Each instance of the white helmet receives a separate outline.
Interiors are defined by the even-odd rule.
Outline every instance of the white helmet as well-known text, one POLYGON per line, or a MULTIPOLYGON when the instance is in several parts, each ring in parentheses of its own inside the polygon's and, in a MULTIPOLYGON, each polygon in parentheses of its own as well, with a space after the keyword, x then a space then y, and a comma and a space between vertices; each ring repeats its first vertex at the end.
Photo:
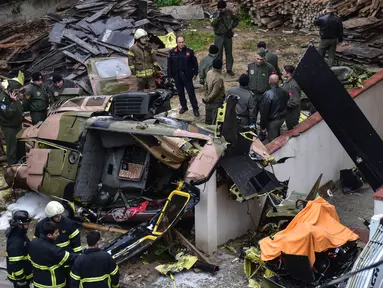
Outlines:
POLYGON ((51 218, 64 213, 64 209, 65 210, 62 204, 56 201, 51 201, 46 205, 45 212, 46 216, 49 218, 51 218))
POLYGON ((137 29, 134 35, 134 37, 136 40, 140 39, 140 38, 148 35, 148 34, 144 29, 138 28, 140 29, 137 29))

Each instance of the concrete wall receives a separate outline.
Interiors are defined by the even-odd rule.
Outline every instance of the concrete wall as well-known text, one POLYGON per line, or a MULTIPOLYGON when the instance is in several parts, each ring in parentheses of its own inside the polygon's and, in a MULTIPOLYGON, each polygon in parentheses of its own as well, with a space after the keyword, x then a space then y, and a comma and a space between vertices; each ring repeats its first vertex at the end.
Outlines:
POLYGON ((242 235, 246 234, 249 229, 255 229, 258 224, 264 204, 265 198, 249 200, 248 202, 240 203, 232 199, 229 194, 229 190, 227 185, 216 186, 216 174, 214 174, 208 182, 200 187, 201 193, 200 203, 195 208, 195 222, 196 246, 203 251, 210 254, 217 250, 217 246, 224 244, 230 239, 234 239, 242 235))
MULTIPOLYGON (((319 114, 316 113, 292 130, 274 140, 273 142, 267 145, 268 150, 278 159, 283 157, 294 156, 294 159, 290 159, 285 163, 274 166, 275 174, 280 181, 290 179, 289 192, 296 191, 303 196, 307 195, 320 174, 323 173, 322 184, 332 180, 339 180, 339 170, 354 167, 355 165, 319 114)), ((254 229, 254 225, 247 211, 251 213, 254 222, 257 226, 265 198, 257 199, 242 203, 238 203, 230 198, 227 186, 216 187, 216 179, 215 174, 207 184, 201 187, 201 200, 195 209, 195 218, 196 244, 198 248, 208 253, 214 252, 219 245, 245 234, 248 229, 254 229)), ((377 132, 383 139, 383 116, 381 116, 383 109, 383 70, 364 82, 364 88, 348 91, 377 132)), ((375 200, 380 197, 381 203, 375 209, 383 207, 383 187, 379 197, 375 194, 375 200)))
MULTIPOLYGON (((322 184, 332 180, 336 180, 340 179, 339 170, 354 167, 355 165, 331 131, 325 122, 320 120, 303 132, 299 132, 300 124, 297 128, 298 132, 298 137, 292 137, 291 134, 285 142, 282 135, 273 142, 267 145, 269 150, 276 150, 273 154, 277 159, 282 157, 293 156, 296 158, 287 160, 286 163, 274 166, 276 176, 281 181, 286 180, 290 178, 289 191, 298 191, 303 194, 307 194, 320 174, 323 173, 322 184)), ((382 139, 383 137, 383 119, 382 115, 383 107, 383 70, 375 76, 375 82, 364 90, 356 90, 350 95, 355 97, 355 101, 382 139)), ((321 117, 317 114, 311 117, 321 117)))

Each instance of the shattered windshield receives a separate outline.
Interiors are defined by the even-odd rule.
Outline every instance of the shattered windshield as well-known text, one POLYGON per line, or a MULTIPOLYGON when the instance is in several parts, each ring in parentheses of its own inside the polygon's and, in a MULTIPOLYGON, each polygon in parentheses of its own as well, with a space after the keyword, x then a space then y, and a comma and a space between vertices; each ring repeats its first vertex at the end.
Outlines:
POLYGON ((97 72, 100 78, 104 78, 119 77, 119 78, 128 77, 132 74, 125 60, 121 58, 122 59, 111 59, 99 61, 95 62, 96 68, 97 68, 97 72))

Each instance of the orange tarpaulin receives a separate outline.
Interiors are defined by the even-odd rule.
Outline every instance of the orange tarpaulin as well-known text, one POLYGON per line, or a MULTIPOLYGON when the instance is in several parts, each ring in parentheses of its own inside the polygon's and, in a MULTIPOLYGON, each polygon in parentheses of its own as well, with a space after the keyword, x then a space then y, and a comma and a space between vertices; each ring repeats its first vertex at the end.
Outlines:
POLYGON ((275 235, 273 240, 269 237, 265 238, 260 241, 261 257, 263 261, 270 261, 280 256, 281 252, 294 255, 307 255, 312 266, 315 261, 315 252, 322 252, 328 249, 340 247, 349 241, 355 241, 359 237, 349 229, 340 223, 335 207, 322 198, 319 197, 312 201, 309 201, 306 207, 296 215, 296 216, 286 228, 275 235))

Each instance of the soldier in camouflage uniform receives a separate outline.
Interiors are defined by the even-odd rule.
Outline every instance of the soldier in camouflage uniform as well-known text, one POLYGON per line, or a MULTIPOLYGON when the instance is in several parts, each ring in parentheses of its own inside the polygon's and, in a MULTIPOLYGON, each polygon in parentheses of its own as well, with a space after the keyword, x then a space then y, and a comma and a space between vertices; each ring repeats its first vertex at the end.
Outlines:
POLYGON ((219 50, 217 46, 215 45, 211 45, 209 48, 209 54, 202 59, 199 65, 199 72, 200 84, 203 85, 205 81, 207 72, 212 68, 212 63, 216 56, 219 50))
POLYGON ((225 1, 219 0, 217 5, 218 11, 213 14, 211 18, 211 24, 214 29, 215 37, 215 45, 218 46, 219 50, 217 57, 222 60, 223 58, 223 49, 225 49, 226 61, 226 67, 227 73, 231 76, 235 76, 232 70, 233 66, 232 44, 233 30, 239 23, 238 17, 230 10, 226 9, 227 5, 225 1))
POLYGON ((31 83, 27 86, 24 99, 23 104, 24 111, 29 111, 32 119, 32 124, 34 125, 40 122, 45 120, 47 116, 47 110, 49 106, 50 98, 49 94, 45 88, 43 84, 43 78, 41 72, 36 72, 32 74, 31 83))
POLYGON ((138 29, 135 33, 134 37, 136 41, 134 45, 129 49, 128 56, 129 66, 132 72, 132 74, 136 76, 137 80, 137 91, 143 91, 144 89, 148 89, 155 90, 155 83, 153 75, 155 70, 153 69, 160 66, 155 60, 156 52, 152 49, 148 43, 148 36, 147 32, 143 29, 138 29))
POLYGON ((8 80, 6 84, 7 84, 7 89, 0 84, 0 124, 1 128, 4 133, 5 140, 6 144, 6 151, 7 161, 9 165, 15 164, 25 155, 25 151, 23 142, 18 143, 16 136, 22 127, 23 115, 23 111, 21 102, 17 98, 13 90, 21 88, 21 84, 13 80, 8 80))
POLYGON ((54 102, 63 100, 67 100, 68 98, 67 96, 66 99, 62 96, 60 96, 64 90, 64 89, 69 88, 78 88, 78 85, 74 82, 70 80, 66 79, 63 79, 61 75, 57 74, 54 74, 52 78, 53 85, 50 88, 51 94, 52 92, 51 102, 54 102))
POLYGON ((259 112, 260 102, 264 93, 270 88, 269 83, 269 77, 276 72, 273 66, 265 61, 266 52, 263 48, 259 49, 258 54, 256 57, 255 62, 248 64, 249 88, 255 95, 256 103, 255 115, 254 116, 256 120, 259 112))
POLYGON ((273 66, 276 72, 280 79, 282 79, 282 74, 279 67, 278 62, 278 56, 270 51, 266 48, 266 44, 264 41, 260 41, 257 45, 258 49, 264 48, 262 49, 264 49, 266 53, 265 60, 267 62, 273 66))
POLYGON ((213 68, 207 73, 206 82, 206 92, 205 96, 202 100, 205 105, 206 116, 205 121, 206 124, 215 124, 218 108, 222 106, 225 96, 225 92, 224 83, 221 71, 222 67, 222 60, 217 58, 218 59, 214 59, 212 66, 213 68))
POLYGON ((286 123, 288 130, 293 129, 299 122, 300 115, 301 109, 301 90, 298 84, 292 77, 295 67, 291 65, 285 65, 284 68, 283 75, 286 79, 284 84, 282 88, 283 88, 287 91, 289 95, 289 99, 287 105, 286 123))

